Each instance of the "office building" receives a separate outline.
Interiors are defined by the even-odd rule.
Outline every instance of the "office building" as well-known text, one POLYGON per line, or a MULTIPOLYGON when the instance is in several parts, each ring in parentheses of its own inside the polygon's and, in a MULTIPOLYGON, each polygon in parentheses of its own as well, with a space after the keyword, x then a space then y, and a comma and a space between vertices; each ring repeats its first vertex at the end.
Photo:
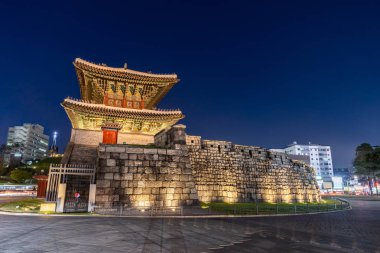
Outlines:
POLYGON ((49 136, 44 134, 44 127, 37 124, 32 124, 26 123, 21 126, 10 127, 8 131, 7 146, 14 147, 18 147, 15 151, 13 155, 16 157, 21 157, 21 162, 25 163, 29 161, 44 159, 47 155, 49 139, 49 136))

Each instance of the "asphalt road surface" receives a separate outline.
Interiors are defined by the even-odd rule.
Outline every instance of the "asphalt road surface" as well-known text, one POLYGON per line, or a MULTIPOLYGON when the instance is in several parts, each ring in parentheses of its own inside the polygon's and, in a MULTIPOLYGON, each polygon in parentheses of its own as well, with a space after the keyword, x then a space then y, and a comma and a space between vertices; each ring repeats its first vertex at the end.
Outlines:
POLYGON ((50 217, 12 216, 0 215, 0 252, 68 252, 72 253, 81 252, 204 252, 253 252, 257 253, 268 252, 380 252, 380 201, 371 201, 351 200, 353 210, 348 211, 324 214, 277 217, 194 219, 127 218, 117 217, 113 218, 85 217, 50 217))

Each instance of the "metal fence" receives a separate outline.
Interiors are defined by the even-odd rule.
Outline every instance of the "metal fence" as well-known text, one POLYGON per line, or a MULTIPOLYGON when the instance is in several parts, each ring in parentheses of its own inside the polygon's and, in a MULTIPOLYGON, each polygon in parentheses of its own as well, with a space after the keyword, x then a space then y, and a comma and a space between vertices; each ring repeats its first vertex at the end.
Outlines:
POLYGON ((46 197, 46 201, 52 201, 50 202, 56 201, 58 192, 58 185, 62 183, 67 183, 68 175, 83 176, 87 176, 90 178, 90 182, 94 184, 95 178, 95 167, 88 165, 64 164, 51 164, 49 173, 47 189, 46 197))
POLYGON ((122 205, 114 205, 112 206, 95 206, 93 212, 97 214, 107 215, 124 216, 182 216, 183 214, 183 207, 125 207, 122 205))
POLYGON ((263 203, 248 205, 250 206, 238 205, 213 205, 201 208, 197 206, 185 207, 125 207, 121 205, 105 206, 95 206, 93 213, 104 215, 125 216, 176 216, 191 215, 195 216, 206 215, 265 215, 288 214, 316 213, 351 209, 349 202, 338 198, 334 204, 318 204, 314 203, 310 204, 290 204, 286 205, 282 204, 267 204, 263 203))
POLYGON ((265 215, 288 214, 292 214, 313 213, 334 211, 351 209, 351 207, 348 201, 341 199, 334 199, 336 200, 334 204, 313 203, 309 204, 308 203, 302 204, 291 204, 287 205, 281 204, 267 204, 263 203, 255 204, 248 206, 241 206, 237 205, 225 206, 226 205, 218 206, 211 206, 207 208, 209 214, 220 214, 243 215, 265 215))

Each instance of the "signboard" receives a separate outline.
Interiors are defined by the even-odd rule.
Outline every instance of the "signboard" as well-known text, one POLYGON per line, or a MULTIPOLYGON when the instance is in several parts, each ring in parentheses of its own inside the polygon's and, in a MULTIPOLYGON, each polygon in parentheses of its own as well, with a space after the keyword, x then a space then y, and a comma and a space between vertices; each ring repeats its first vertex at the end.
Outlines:
POLYGON ((332 178, 333 184, 333 188, 336 189, 343 189, 343 178, 341 177, 333 176, 332 178))
POLYGON ((326 190, 331 189, 333 188, 332 182, 323 182, 323 189, 328 189, 326 190))

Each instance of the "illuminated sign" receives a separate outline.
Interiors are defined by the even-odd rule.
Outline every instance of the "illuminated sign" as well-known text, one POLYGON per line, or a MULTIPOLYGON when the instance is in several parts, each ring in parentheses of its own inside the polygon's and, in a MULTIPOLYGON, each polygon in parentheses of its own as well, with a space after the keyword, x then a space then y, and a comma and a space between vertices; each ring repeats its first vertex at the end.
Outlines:
POLYGON ((332 178, 333 184, 333 188, 336 189, 343 189, 343 181, 342 177, 338 177, 334 176, 332 178))

